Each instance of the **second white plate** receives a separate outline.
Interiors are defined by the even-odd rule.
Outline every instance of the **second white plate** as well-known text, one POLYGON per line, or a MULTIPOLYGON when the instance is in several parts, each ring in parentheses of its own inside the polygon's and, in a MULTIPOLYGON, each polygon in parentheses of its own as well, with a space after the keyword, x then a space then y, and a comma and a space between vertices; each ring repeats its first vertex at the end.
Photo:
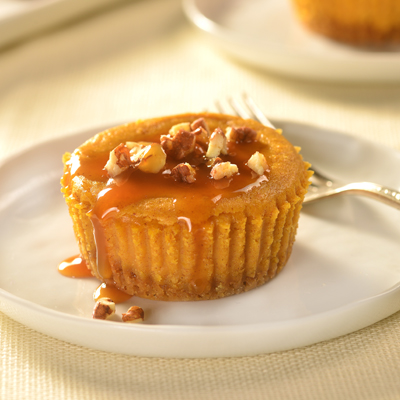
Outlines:
POLYGON ((387 82, 400 80, 400 47, 395 51, 370 51, 338 43, 313 34, 304 29, 297 20, 294 14, 289 0, 183 0, 184 8, 189 19, 204 33, 210 38, 210 42, 236 58, 257 67, 293 77, 317 80, 365 82, 387 82))
MULTIPOLYGON (((398 260, 400 245, 400 212, 368 199, 354 198, 335 198, 304 207, 292 257, 279 276, 267 284, 250 292, 219 300, 196 302, 161 302, 135 298, 116 307, 119 315, 134 303, 144 308, 146 316, 145 323, 133 326, 116 321, 98 321, 91 318, 93 305, 92 294, 99 283, 94 278, 72 279, 61 276, 57 271, 58 262, 78 252, 73 235, 71 222, 60 191, 59 179, 62 173, 61 155, 72 150, 102 128, 43 143, 4 162, 0 168, 0 310, 29 327, 64 341, 96 349, 140 356, 165 357, 213 357, 246 356, 289 349, 322 341, 355 331, 390 315, 400 309, 400 271, 398 260)), ((332 131, 281 121, 273 121, 293 143, 302 146, 304 157, 341 180, 374 180, 396 189, 400 189, 400 176, 391 172, 400 170, 400 154, 392 150, 332 131)))

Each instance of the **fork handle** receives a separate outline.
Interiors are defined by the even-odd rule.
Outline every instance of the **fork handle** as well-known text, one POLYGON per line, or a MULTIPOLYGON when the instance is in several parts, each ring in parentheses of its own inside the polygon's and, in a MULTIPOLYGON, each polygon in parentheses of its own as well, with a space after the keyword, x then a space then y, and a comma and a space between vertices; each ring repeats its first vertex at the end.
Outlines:
POLYGON ((384 186, 377 184, 369 182, 358 182, 354 183, 348 184, 337 190, 337 193, 344 192, 351 194, 355 194, 362 195, 372 198, 395 208, 400 209, 400 192, 394 190, 384 186))

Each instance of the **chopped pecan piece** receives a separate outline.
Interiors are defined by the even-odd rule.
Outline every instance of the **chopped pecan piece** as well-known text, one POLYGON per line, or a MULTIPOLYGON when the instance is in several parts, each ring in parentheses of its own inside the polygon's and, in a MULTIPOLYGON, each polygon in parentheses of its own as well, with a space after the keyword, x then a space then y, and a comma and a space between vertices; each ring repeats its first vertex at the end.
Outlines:
POLYGON ((190 125, 191 130, 196 136, 196 141, 199 143, 203 144, 207 144, 209 139, 210 133, 209 127, 208 126, 204 118, 200 118, 196 120, 190 125))
POLYGON ((196 120, 190 125, 191 130, 193 131, 199 128, 203 128, 207 133, 209 136, 210 130, 209 132, 209 128, 204 118, 200 118, 196 120))
POLYGON ((208 143, 209 139, 209 135, 205 129, 201 127, 200 127, 195 130, 191 132, 196 136, 196 142, 200 144, 206 145, 208 143))
POLYGON ((233 176, 234 174, 238 173, 238 167, 234 164, 229 163, 231 162, 220 162, 213 166, 210 173, 213 179, 218 180, 222 179, 223 178, 229 178, 233 176))
POLYGON ((160 139, 161 145, 167 155, 179 160, 184 158, 194 150, 196 141, 196 135, 193 133, 182 129, 176 131, 173 136, 171 135, 162 135, 160 139))
POLYGON ((131 164, 129 149, 122 143, 110 152, 109 159, 106 164, 105 168, 109 176, 113 178, 120 174, 127 169, 128 169, 131 164))
POLYGON ((166 155, 160 144, 148 142, 126 142, 125 144, 121 144, 110 152, 110 157, 105 167, 110 177, 114 178, 131 166, 147 173, 157 173, 165 166, 166 160, 166 155))
POLYGON ((115 314, 115 304, 113 300, 109 298, 100 298, 96 303, 93 312, 93 318, 96 319, 102 319, 104 320, 109 318, 113 315, 115 314))
POLYGON ((224 133, 221 128, 216 128, 212 134, 211 135, 206 155, 207 158, 213 158, 218 157, 221 153, 223 154, 227 154, 227 140, 224 133))
POLYGON ((195 177, 196 173, 194 169, 190 164, 186 163, 181 163, 174 167, 171 172, 175 180, 179 182, 179 181, 187 183, 193 183, 196 179, 195 177))
POLYGON ((268 165, 266 159, 264 155, 257 151, 249 158, 247 164, 253 171, 259 175, 263 175, 265 171, 269 170, 268 165))
POLYGON ((117 159, 116 163, 120 168, 127 167, 131 164, 130 159, 130 155, 128 147, 122 143, 121 144, 117 146, 114 150, 117 159))
POLYGON ((173 137, 178 133, 181 131, 185 131, 190 132, 192 131, 190 124, 191 123, 186 122, 184 123, 182 123, 172 126, 169 131, 169 135, 172 137, 173 137))
POLYGON ((144 319, 144 312, 142 308, 137 306, 132 306, 128 309, 127 313, 123 313, 122 316, 122 320, 123 322, 132 323, 142 322, 144 319))
POLYGON ((256 140, 257 136, 257 132, 254 130, 248 127, 243 126, 245 127, 228 127, 226 130, 226 136, 229 142, 233 142, 240 143, 244 142, 248 143, 253 141, 256 140))
POLYGON ((166 162, 166 155, 163 149, 160 144, 156 143, 152 143, 144 148, 141 152, 139 159, 138 169, 144 172, 149 173, 157 173, 165 166, 166 162))
POLYGON ((146 143, 146 144, 142 142, 141 143, 135 142, 127 142, 126 145, 129 149, 130 159, 133 164, 137 164, 140 160, 143 154, 143 151, 147 145, 149 145, 152 143, 146 143))

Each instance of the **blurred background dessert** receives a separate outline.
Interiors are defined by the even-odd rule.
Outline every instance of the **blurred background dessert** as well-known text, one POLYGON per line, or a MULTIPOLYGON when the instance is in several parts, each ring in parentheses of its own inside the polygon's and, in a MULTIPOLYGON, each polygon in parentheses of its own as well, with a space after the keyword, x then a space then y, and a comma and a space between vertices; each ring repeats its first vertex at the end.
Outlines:
POLYGON ((338 41, 356 45, 377 45, 400 44, 400 1, 396 0, 332 0, 328 1, 312 0, 292 0, 294 6, 297 14, 302 23, 312 31, 338 41))

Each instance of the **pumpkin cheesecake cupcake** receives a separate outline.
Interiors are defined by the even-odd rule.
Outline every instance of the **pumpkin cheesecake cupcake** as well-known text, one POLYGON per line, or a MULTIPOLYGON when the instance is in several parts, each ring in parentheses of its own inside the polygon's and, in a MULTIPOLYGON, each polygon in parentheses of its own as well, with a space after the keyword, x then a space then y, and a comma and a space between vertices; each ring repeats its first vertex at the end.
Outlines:
POLYGON ((400 2, 397 0, 331 0, 327 1, 315 0, 292 0, 294 6, 297 14, 302 23, 311 30, 326 37, 346 43, 357 45, 377 45, 400 44, 400 2))
POLYGON ((70 153, 64 155, 64 174, 61 180, 62 188, 69 210, 81 255, 96 278, 129 294, 149 299, 178 301, 214 299, 244 292, 264 284, 277 275, 288 261, 295 238, 302 201, 309 185, 309 164, 302 160, 298 149, 288 142, 280 132, 254 121, 223 114, 203 113, 178 115, 138 121, 101 132, 70 153))

